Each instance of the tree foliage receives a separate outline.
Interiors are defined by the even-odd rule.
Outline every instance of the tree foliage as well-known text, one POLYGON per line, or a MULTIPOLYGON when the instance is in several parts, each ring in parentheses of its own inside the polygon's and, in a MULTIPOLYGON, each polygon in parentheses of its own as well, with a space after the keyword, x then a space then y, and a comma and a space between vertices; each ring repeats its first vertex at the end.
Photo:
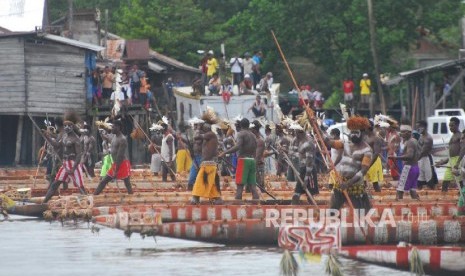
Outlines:
MULTIPOLYGON (((276 71, 284 68, 269 31, 274 30, 287 57, 303 57, 311 66, 299 66, 299 82, 320 81, 317 85, 324 91, 334 91, 340 89, 341 80, 346 76, 350 76, 357 80, 363 72, 374 73, 371 55, 367 5, 366 0, 233 0, 221 0, 215 1, 197 0, 74 0, 76 8, 85 8, 98 7, 102 10, 106 8, 110 9, 110 30, 126 38, 148 38, 152 48, 196 67, 199 57, 195 51, 212 49, 218 52, 220 43, 225 43, 228 55, 261 49, 265 56, 264 68, 276 71), (313 65, 320 67, 322 76, 317 76, 313 65)), ((377 45, 381 71, 394 73, 410 68, 409 52, 419 36, 428 33, 427 38, 456 51, 461 45, 458 21, 463 15, 463 5, 461 0, 406 0, 400 1, 379 0, 373 1, 376 23, 377 45)), ((54 16, 65 13, 67 0, 49 0, 50 13, 54 16)))

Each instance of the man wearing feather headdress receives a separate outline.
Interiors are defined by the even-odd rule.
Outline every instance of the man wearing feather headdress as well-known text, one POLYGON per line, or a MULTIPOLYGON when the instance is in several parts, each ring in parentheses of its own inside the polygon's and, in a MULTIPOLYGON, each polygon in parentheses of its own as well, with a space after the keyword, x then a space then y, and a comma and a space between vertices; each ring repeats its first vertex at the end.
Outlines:
POLYGON ((47 141, 56 149, 56 153, 60 148, 63 150, 62 160, 62 164, 56 176, 54 181, 50 186, 45 196, 44 203, 48 202, 61 184, 69 182, 70 180, 74 183, 75 187, 79 189, 82 194, 86 194, 83 183, 83 176, 82 167, 80 164, 82 153, 82 149, 80 140, 74 129, 76 124, 79 120, 78 114, 70 111, 65 113, 63 121, 64 130, 64 134, 61 140, 57 140, 51 137, 50 133, 47 131, 43 134, 47 141))
POLYGON ((291 142, 289 137, 284 131, 285 126, 281 125, 283 124, 280 124, 276 125, 276 130, 277 140, 276 142, 278 153, 286 153, 284 154, 278 154, 277 161, 277 169, 276 173, 278 177, 282 177, 282 175, 287 173, 288 169, 288 165, 286 161, 284 160, 284 156, 288 154, 290 145, 290 141, 291 142))
POLYGON ((344 143, 340 141, 333 140, 326 136, 325 140, 326 144, 337 149, 344 148, 343 157, 336 167, 336 179, 330 201, 330 209, 340 209, 346 200, 342 191, 346 189, 355 208, 367 210, 371 208, 369 199, 364 186, 364 177, 371 165, 373 153, 370 147, 363 139, 363 131, 369 128, 370 124, 367 118, 356 116, 352 116, 347 121, 347 126, 350 131, 349 137, 350 143, 344 143))
POLYGON ((114 120, 112 127, 112 131, 114 135, 111 141, 111 146, 110 150, 113 161, 114 162, 111 167, 107 174, 99 184, 94 193, 94 195, 100 194, 108 183, 113 180, 122 179, 128 192, 128 194, 132 194, 132 187, 130 183, 130 171, 131 169, 129 160, 126 153, 128 145, 126 137, 122 134, 123 124, 121 120, 114 120))
POLYGON ((418 161, 420 154, 418 143, 416 139, 412 137, 412 128, 409 122, 404 122, 400 127, 400 133, 403 140, 404 145, 404 149, 402 155, 391 155, 387 157, 390 159, 399 160, 403 160, 403 167, 401 172, 397 189, 396 199, 398 200, 403 198, 404 191, 409 191, 412 199, 420 199, 416 191, 417 187, 417 183, 420 172, 418 165, 418 161))
POLYGON ((175 176, 174 172, 175 168, 175 161, 176 157, 175 150, 174 138, 168 125, 165 121, 161 125, 163 128, 163 135, 160 152, 162 161, 162 181, 166 182, 168 173, 169 173, 172 181, 175 181, 175 176))
POLYGON ((306 188, 313 195, 318 194, 319 192, 318 185, 316 181, 314 181, 313 175, 315 159, 316 148, 315 147, 315 141, 309 136, 305 132, 302 126, 295 124, 291 126, 294 131, 296 137, 294 142, 298 156, 298 165, 299 171, 299 175, 300 179, 297 179, 296 186, 294 190, 294 194, 292 198, 292 204, 299 204, 300 196, 305 193, 306 188), (304 183, 300 182, 301 179, 304 183))
POLYGON ((179 132, 176 133, 176 137, 178 142, 177 146, 176 161, 176 172, 179 173, 187 173, 190 169, 192 165, 192 160, 188 146, 188 142, 186 130, 187 127, 183 124, 179 124, 179 132))
POLYGON ((274 150, 272 150, 276 148, 276 139, 277 141, 276 135, 273 134, 273 129, 275 129, 275 126, 271 124, 266 124, 265 127, 265 153, 264 153, 266 157, 265 160, 265 174, 276 174, 276 167, 275 158, 276 158, 274 150))
POLYGON ((80 129, 81 135, 80 139, 81 141, 81 145, 83 149, 83 153, 81 159, 81 164, 83 165, 86 172, 89 176, 94 177, 95 177, 94 169, 95 165, 95 157, 94 152, 96 149, 96 140, 91 134, 91 129, 90 125, 86 124, 84 124, 84 126, 80 129))
POLYGON ((384 139, 379 136, 374 130, 374 123, 370 121, 370 128, 365 131, 366 137, 365 141, 369 144, 373 152, 373 156, 370 168, 367 173, 367 181, 371 182, 376 193, 377 192, 381 192, 380 182, 383 182, 384 178, 382 165, 381 158, 382 151, 384 144, 384 139))
POLYGON ((235 199, 241 200, 244 186, 249 186, 253 196, 253 199, 259 199, 259 196, 256 185, 256 163, 255 159, 257 144, 255 135, 249 130, 249 121, 247 118, 243 118, 240 122, 241 129, 237 135, 236 144, 228 150, 219 154, 220 158, 230 153, 238 151, 238 161, 236 171, 236 183, 237 187, 235 199))
POLYGON ((254 120, 250 127, 250 128, 252 132, 256 137, 256 143, 257 143, 255 159, 256 162, 257 182, 261 187, 264 187, 265 167, 264 157, 265 147, 265 142, 260 133, 261 124, 258 120, 254 120))
POLYGON ((100 172, 100 180, 101 180, 106 176, 108 171, 111 167, 113 163, 113 160, 110 151, 113 134, 111 134, 112 124, 107 122, 97 121, 96 123, 99 129, 99 134, 102 140, 102 164, 100 172))
POLYGON ((204 120, 197 118, 192 118, 190 121, 193 126, 194 133, 193 136, 193 141, 192 152, 191 154, 193 155, 192 159, 192 163, 189 174, 188 185, 188 189, 190 192, 193 188, 198 172, 202 159, 201 160, 202 152, 202 145, 203 141, 200 136, 201 135, 200 131, 201 127, 204 122, 204 120))
POLYGON ((194 186, 192 192, 193 198, 191 202, 195 204, 199 202, 200 197, 207 198, 211 200, 215 200, 217 204, 221 202, 220 195, 219 176, 217 172, 217 163, 215 160, 218 154, 218 139, 216 134, 212 131, 211 127, 216 121, 213 115, 207 113, 210 111, 207 111, 202 118, 204 121, 197 139, 202 139, 202 149, 201 162, 194 186))
MULTIPOLYGON (((47 157, 46 155, 47 161, 47 169, 46 176, 51 186, 61 165, 62 152, 62 148, 54 148, 52 144, 46 142, 47 157)), ((50 137, 57 141, 61 141, 63 137, 64 133, 63 124, 63 120, 60 116, 55 119, 55 132, 49 130, 50 137)), ((65 182, 63 185, 63 189, 67 189, 67 185, 65 182)), ((51 127, 50 130, 54 130, 51 127)))
POLYGON ((149 129, 152 133, 151 137, 151 142, 148 149, 151 154, 151 160, 150 169, 154 176, 158 176, 161 170, 161 159, 160 150, 162 142, 163 137, 161 132, 164 128, 159 124, 157 124, 153 123, 153 124, 149 129))

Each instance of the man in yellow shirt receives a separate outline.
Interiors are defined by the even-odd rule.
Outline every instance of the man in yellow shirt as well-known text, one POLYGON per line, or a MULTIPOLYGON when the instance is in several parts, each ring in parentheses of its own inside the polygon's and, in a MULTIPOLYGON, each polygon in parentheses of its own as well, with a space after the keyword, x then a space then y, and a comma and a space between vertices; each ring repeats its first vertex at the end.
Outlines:
POLYGON ((360 86, 361 102, 362 105, 368 105, 369 107, 369 102, 371 94, 371 81, 368 77, 368 74, 364 72, 363 77, 360 82, 360 86))
POLYGON ((207 58, 208 56, 207 67, 207 78, 210 79, 214 76, 212 75, 217 72, 219 66, 217 61, 212 50, 211 49, 208 53, 207 58))

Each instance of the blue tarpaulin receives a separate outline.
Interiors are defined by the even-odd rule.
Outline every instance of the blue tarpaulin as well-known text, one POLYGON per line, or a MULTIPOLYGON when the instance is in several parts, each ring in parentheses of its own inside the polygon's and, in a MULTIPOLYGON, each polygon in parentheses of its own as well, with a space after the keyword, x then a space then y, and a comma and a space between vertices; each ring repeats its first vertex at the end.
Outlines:
POLYGON ((93 95, 92 78, 92 73, 93 71, 96 67, 96 53, 91 51, 86 51, 85 59, 85 63, 87 75, 85 76, 86 78, 86 97, 87 101, 92 102, 93 95))

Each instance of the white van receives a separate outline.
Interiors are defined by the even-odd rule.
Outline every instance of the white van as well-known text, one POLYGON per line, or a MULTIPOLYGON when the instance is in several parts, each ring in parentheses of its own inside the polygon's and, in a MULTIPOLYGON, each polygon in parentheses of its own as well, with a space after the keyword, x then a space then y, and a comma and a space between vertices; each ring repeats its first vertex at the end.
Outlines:
POLYGON ((433 140, 433 155, 438 156, 448 156, 448 144, 452 134, 449 129, 450 118, 456 117, 460 120, 459 131, 463 131, 465 128, 465 111, 462 109, 439 109, 435 111, 435 115, 427 118, 428 128, 428 133, 432 136, 433 140))

